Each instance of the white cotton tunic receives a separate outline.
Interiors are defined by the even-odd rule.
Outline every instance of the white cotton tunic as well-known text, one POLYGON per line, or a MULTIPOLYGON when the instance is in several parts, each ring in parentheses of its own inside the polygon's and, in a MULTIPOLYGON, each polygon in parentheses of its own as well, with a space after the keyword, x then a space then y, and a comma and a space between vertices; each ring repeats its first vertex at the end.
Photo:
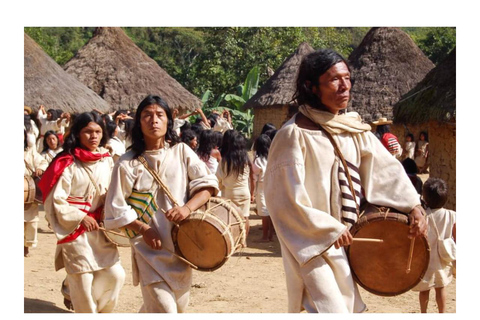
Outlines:
POLYGON ((228 176, 225 171, 224 163, 226 167, 226 163, 222 160, 219 164, 217 168, 216 175, 217 176, 222 197, 229 199, 237 206, 239 210, 239 214, 245 217, 249 217, 250 213, 250 203, 251 197, 249 187, 249 182, 250 168, 248 164, 244 168, 243 174, 236 176, 234 172, 230 173, 228 176))
POLYGON ((256 157, 252 165, 253 178, 256 185, 255 192, 255 197, 257 213, 260 216, 269 216, 268 210, 266 206, 264 191, 264 178, 265 172, 267 165, 267 158, 263 157, 256 157))
POLYGON ((411 290, 416 291, 426 291, 432 288, 439 288, 447 286, 453 279, 453 263, 442 260, 438 252, 438 238, 443 239, 453 238, 453 227, 456 223, 456 212, 452 210, 448 210, 444 208, 434 209, 432 210, 427 207, 428 236, 428 240, 430 247, 430 258, 427 271, 418 285, 411 290), (436 226, 439 234, 435 230, 432 220, 434 220, 436 226))
POLYGON ((41 153, 41 154, 47 161, 49 165, 53 159, 60 153, 64 150, 62 149, 64 148, 60 147, 55 150, 48 149, 48 150, 41 153))
MULTIPOLYGON (((114 163, 110 156, 97 161, 81 163, 77 160, 71 165, 66 168, 44 202, 46 217, 58 240, 62 240, 77 229, 86 214, 82 209, 92 212, 103 204, 103 200, 110 182, 111 172, 114 163), (102 193, 98 194, 86 171, 82 168, 82 163, 90 172, 102 193)), ((72 274, 97 271, 110 267, 119 261, 119 255, 116 245, 108 241, 103 232, 99 231, 85 232, 73 241, 57 245, 55 256, 55 270, 59 270, 65 267, 67 273, 72 274)), ((99 148, 99 153, 106 153, 107 149, 99 148)))
MULTIPOLYGON (((359 312, 364 310, 365 306, 352 279, 344 249, 335 249, 333 244, 347 228, 341 221, 341 196, 338 184, 337 171, 340 161, 335 155, 333 146, 324 133, 319 130, 303 129, 296 125, 294 116, 278 131, 269 151, 268 162, 265 178, 265 193, 266 203, 281 246, 287 281, 289 312, 299 312, 305 304, 305 291, 314 301, 314 312, 359 312), (328 290, 328 297, 338 296, 340 299, 331 299, 321 295, 328 290), (337 303, 343 296, 344 304, 337 303)), ((400 162, 396 160, 369 130, 359 133, 344 132, 333 135, 345 159, 359 168, 361 181, 367 201, 380 205, 392 207, 407 214, 416 206, 420 204, 417 193, 407 176, 400 162)))
MULTIPOLYGON (((168 220, 162 210, 166 211, 173 207, 165 193, 144 166, 137 159, 133 159, 134 155, 133 151, 128 151, 118 161, 115 165, 109 190, 107 195, 105 211, 105 222, 106 228, 113 229, 123 227, 137 219, 137 213, 127 202, 133 191, 153 195, 158 209, 154 214, 150 225, 161 236, 162 246, 173 252, 174 248, 171 232, 174 224, 168 220)), ((210 173, 204 162, 200 160, 193 150, 183 143, 179 143, 171 147, 166 143, 165 147, 159 150, 145 151, 143 155, 152 169, 158 172, 162 180, 168 187, 171 193, 180 206, 184 205, 196 192, 202 189, 212 187, 218 192, 218 182, 214 174, 210 173)), ((134 285, 146 286, 153 283, 164 281, 169 285, 172 290, 182 290, 190 287, 192 279, 191 267, 166 250, 153 250, 145 242, 142 236, 138 235, 130 240, 132 247, 132 272, 134 285)))

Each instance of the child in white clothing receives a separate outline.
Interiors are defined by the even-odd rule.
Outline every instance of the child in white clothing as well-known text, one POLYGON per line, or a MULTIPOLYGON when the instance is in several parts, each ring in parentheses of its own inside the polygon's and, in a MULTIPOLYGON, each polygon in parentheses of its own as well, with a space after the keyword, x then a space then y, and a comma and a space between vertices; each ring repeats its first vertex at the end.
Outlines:
POLYGON ((435 288, 436 298, 439 313, 444 313, 446 305, 446 292, 445 287, 452 281, 453 275, 453 263, 443 260, 438 253, 438 239, 446 239, 452 237, 456 243, 456 212, 443 208, 447 200, 447 185, 444 180, 437 178, 430 178, 424 183, 422 195, 427 206, 428 234, 428 241, 430 245, 430 259, 428 268, 422 280, 412 291, 419 291, 419 299, 421 312, 426 314, 429 300, 429 293, 431 288, 435 288))

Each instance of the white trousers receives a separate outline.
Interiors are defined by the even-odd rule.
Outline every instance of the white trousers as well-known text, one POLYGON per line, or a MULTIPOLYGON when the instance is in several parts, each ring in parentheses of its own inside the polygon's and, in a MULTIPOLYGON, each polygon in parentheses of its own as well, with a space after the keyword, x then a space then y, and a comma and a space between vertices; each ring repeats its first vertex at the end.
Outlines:
POLYGON ((105 313, 112 312, 118 301, 119 294, 125 279, 125 272, 119 261, 116 264, 109 268, 96 271, 76 274, 67 274, 67 278, 71 300, 75 313, 105 313))
POLYGON ((30 221, 28 222, 24 222, 24 247, 30 247, 35 248, 37 245, 38 241, 37 239, 38 221, 30 221))
POLYGON ((144 303, 138 312, 142 313, 184 313, 187 307, 189 300, 189 288, 182 291, 173 291, 165 281, 150 284, 146 286, 141 285, 141 289, 144 303))

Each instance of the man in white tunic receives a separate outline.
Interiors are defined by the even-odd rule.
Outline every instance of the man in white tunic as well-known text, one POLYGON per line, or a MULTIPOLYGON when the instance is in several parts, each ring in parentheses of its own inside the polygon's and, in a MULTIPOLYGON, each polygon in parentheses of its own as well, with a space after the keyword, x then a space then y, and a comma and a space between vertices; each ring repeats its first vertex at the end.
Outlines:
POLYGON ((289 312, 300 312, 303 308, 308 312, 363 312, 366 307, 353 280, 344 248, 353 242, 348 228, 355 223, 356 216, 343 206, 342 193, 346 192, 340 186, 339 179, 343 166, 335 154, 333 145, 319 125, 330 133, 350 166, 358 168, 360 180, 366 200, 376 204, 393 207, 410 215, 411 225, 410 236, 422 236, 426 229, 426 224, 416 192, 399 162, 393 158, 370 131, 370 127, 362 122, 358 114, 354 113, 339 114, 347 107, 351 85, 348 65, 340 55, 331 50, 319 50, 305 57, 300 67, 297 82, 297 91, 294 97, 299 105, 299 112, 279 130, 270 148, 265 179, 265 193, 266 203, 281 246, 287 283, 289 312))
POLYGON ((207 202, 210 196, 218 193, 218 182, 215 176, 189 147, 180 141, 173 128, 173 118, 168 105, 159 97, 150 95, 143 100, 137 109, 132 136, 132 149, 123 155, 115 165, 106 201, 105 226, 112 229, 124 227, 131 240, 133 283, 141 286, 143 302, 140 312, 155 313, 169 313, 184 312, 188 304, 192 277, 191 267, 173 254, 174 246, 171 234, 173 226, 189 216, 192 212, 207 202), (165 191, 154 178, 149 169, 157 173, 169 191, 165 191), (146 166, 140 161, 140 157, 146 160, 146 166))

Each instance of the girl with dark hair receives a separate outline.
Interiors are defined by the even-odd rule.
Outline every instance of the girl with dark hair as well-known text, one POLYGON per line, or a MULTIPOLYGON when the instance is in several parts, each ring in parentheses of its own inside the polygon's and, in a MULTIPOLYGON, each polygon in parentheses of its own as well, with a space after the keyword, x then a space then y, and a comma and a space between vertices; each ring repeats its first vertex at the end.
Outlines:
POLYGON ((265 202, 264 189, 263 185, 265 172, 266 171, 268 154, 271 142, 270 138, 265 134, 261 134, 255 141, 253 148, 255 153, 255 158, 252 165, 253 178, 255 189, 255 195, 257 214, 262 217, 262 238, 257 242, 267 242, 272 241, 274 231, 272 222, 265 202))
POLYGON ((218 147, 220 143, 218 140, 223 136, 220 132, 216 131, 208 130, 203 130, 200 135, 199 148, 198 146, 197 154, 202 161, 204 161, 212 173, 216 173, 218 164, 221 160, 221 155, 218 147))
POLYGON ((57 134, 53 131, 47 131, 44 136, 43 147, 42 153, 41 154, 47 161, 49 163, 60 153, 63 151, 60 141, 57 134))
POLYGON ((261 134, 265 134, 267 131, 272 130, 276 130, 276 127, 271 123, 267 123, 262 127, 261 134))
POLYGON ((105 123, 106 128, 108 136, 108 140, 106 144, 106 147, 109 151, 115 163, 126 151, 125 144, 119 139, 118 134, 118 126, 116 122, 107 120, 105 123))
POLYGON ((194 211, 207 202, 210 197, 218 192, 218 181, 191 148, 182 143, 173 128, 173 119, 169 106, 161 97, 149 95, 138 106, 135 117, 135 124, 132 131, 132 148, 124 154, 115 165, 109 190, 106 198, 105 225, 109 229, 124 228, 131 244, 133 265, 133 285, 140 285, 143 298, 143 305, 139 312, 155 313, 160 312, 184 312, 188 304, 192 277, 191 267, 172 253, 175 249, 171 234, 173 226, 185 219, 194 211), (159 183, 155 178, 157 174, 163 183, 159 183))
POLYGON ((71 301, 74 311, 83 313, 112 312, 118 300, 120 290, 124 283, 125 273, 120 261, 117 246, 108 240, 99 225, 101 221, 106 191, 109 185, 113 161, 104 147, 107 135, 102 118, 94 112, 85 112, 76 117, 63 145, 64 151, 53 160, 40 181, 39 186, 42 192, 46 217, 58 241, 55 256, 55 271, 65 268, 71 301))
POLYGON ((415 145, 414 137, 412 133, 410 133, 406 135, 406 141, 403 150, 403 158, 405 159, 409 158, 413 160, 415 156, 415 145))
MULTIPOLYGON (((24 206, 24 256, 29 257, 29 247, 36 247, 38 242, 37 235, 39 216, 38 203, 34 202, 24 206)), ((46 160, 38 153, 35 146, 29 146, 27 141, 28 137, 27 131, 24 129, 24 176, 41 177, 47 168, 48 164, 46 160)))
MULTIPOLYGON (((37 141, 37 150, 40 154, 43 148, 43 141, 45 133, 48 131, 60 132, 63 125, 65 127, 69 125, 70 113, 58 114, 57 110, 53 109, 48 109, 48 112, 43 105, 40 105, 38 112, 37 117, 40 123, 40 135, 37 141)), ((63 133, 61 138, 59 135, 60 141, 63 141, 63 133)))
POLYGON ((198 143, 198 139, 197 135, 193 130, 189 129, 186 129, 188 130, 183 131, 181 137, 181 141, 188 145, 192 150, 196 151, 197 149, 198 143))
POLYGON ((417 143, 417 147, 415 161, 419 170, 419 173, 422 174, 427 173, 428 165, 429 144, 428 140, 428 136, 426 132, 422 131, 419 136, 419 139, 417 143))
POLYGON ((282 249, 282 257, 286 271, 289 312, 299 312, 303 309, 313 313, 336 313, 363 312, 366 307, 355 284, 344 247, 353 244, 353 238, 349 230, 357 221, 361 194, 367 200, 383 206, 393 207, 409 215, 410 226, 409 237, 422 237, 426 229, 426 224, 418 194, 400 164, 371 132, 371 127, 363 122, 357 112, 345 112, 349 102, 352 82, 348 63, 342 56, 330 49, 321 49, 308 54, 301 62, 298 73, 294 98, 299 103, 298 112, 279 129, 270 146, 264 183, 266 204, 282 249), (341 154, 347 163, 345 169, 339 158, 341 154), (352 177, 350 184, 346 175, 347 169, 352 177))
POLYGON ((250 202, 252 195, 249 185, 253 185, 253 176, 251 172, 251 163, 248 157, 246 144, 246 140, 242 134, 235 130, 227 130, 224 134, 220 152, 222 157, 216 172, 222 196, 231 200, 240 210, 239 214, 245 218, 246 222, 246 235, 248 235, 249 229, 250 202))

